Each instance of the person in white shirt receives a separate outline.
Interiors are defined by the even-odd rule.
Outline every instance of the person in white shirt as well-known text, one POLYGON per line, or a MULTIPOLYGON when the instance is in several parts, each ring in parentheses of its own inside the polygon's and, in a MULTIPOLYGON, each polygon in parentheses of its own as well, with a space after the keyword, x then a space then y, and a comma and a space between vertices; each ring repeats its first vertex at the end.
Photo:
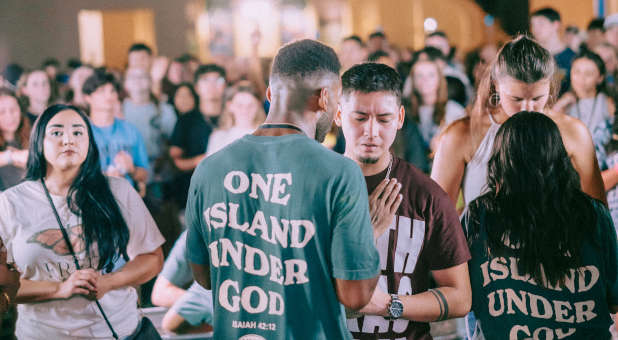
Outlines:
POLYGON ((206 155, 208 156, 213 154, 234 141, 256 130, 259 125, 265 120, 266 116, 263 108, 259 100, 259 97, 251 86, 242 83, 234 87, 228 88, 225 98, 225 109, 220 122, 220 127, 210 135, 206 155))
POLYGON ((45 110, 39 118, 32 134, 27 170, 26 181, 0 194, 0 237, 7 250, 7 262, 14 264, 21 274, 21 286, 17 292, 18 316, 15 335, 20 339, 112 339, 112 333, 96 304, 98 302, 116 333, 123 338, 133 333, 137 328, 140 321, 135 287, 148 281, 161 270, 163 259, 161 248, 164 240, 139 195, 124 178, 105 177, 101 169, 98 151, 88 118, 75 106, 55 105, 45 110))

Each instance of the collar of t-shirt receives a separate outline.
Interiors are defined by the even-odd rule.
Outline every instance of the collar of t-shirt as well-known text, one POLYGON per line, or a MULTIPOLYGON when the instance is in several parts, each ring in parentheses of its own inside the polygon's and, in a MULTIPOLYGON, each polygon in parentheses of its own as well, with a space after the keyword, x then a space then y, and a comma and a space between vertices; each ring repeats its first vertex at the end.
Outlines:
MULTIPOLYGON (((376 174, 369 176, 365 176, 365 179, 368 193, 371 194, 376 187, 385 179, 388 171, 388 165, 384 170, 376 174)), ((399 163, 399 159, 393 155, 393 162, 391 170, 389 177, 393 178, 395 173, 395 169, 399 163)))

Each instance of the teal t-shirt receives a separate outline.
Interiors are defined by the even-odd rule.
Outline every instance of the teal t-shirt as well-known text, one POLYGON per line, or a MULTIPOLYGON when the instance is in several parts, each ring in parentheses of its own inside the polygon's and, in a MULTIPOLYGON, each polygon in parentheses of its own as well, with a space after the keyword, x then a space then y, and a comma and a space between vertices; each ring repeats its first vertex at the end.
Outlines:
POLYGON ((374 242, 365 183, 360 169, 354 162, 331 151, 306 136, 295 134, 275 137, 247 135, 204 160, 197 168, 192 178, 186 211, 188 260, 210 268, 214 308, 214 337, 218 339, 350 339, 342 307, 337 298, 333 283, 334 279, 359 280, 375 277, 379 272, 379 257, 374 242))
MULTIPOLYGON (((540 286, 527 274, 519 272, 515 256, 491 257, 487 255, 484 243, 487 238, 486 229, 492 227, 481 221, 479 238, 470 244, 472 258, 469 263, 470 277, 473 298, 472 309, 481 326, 485 339, 611 339, 609 328, 612 322, 609 307, 618 305, 618 253, 616 233, 607 209, 595 200, 594 205, 597 216, 597 226, 581 226, 595 233, 590 240, 585 242, 582 254, 582 264, 577 271, 573 269, 567 277, 564 285, 550 288, 540 286)), ((468 227, 468 218, 464 215, 463 222, 464 228, 468 227)))

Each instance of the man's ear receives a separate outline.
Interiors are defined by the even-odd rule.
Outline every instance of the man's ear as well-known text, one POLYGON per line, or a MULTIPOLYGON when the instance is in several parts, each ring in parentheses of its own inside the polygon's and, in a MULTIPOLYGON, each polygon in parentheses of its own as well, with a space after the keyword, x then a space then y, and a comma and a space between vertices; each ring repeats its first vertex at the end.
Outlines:
POLYGON ((327 111, 328 105, 330 99, 329 97, 330 93, 328 88, 321 88, 320 91, 318 101, 318 107, 320 111, 327 111))
POLYGON ((404 122, 405 116, 405 109, 403 105, 401 105, 400 108, 398 115, 398 119, 397 128, 398 130, 402 128, 404 122))
POLYGON ((342 113, 341 102, 340 104, 339 102, 337 111, 336 111, 334 119, 335 123, 338 127, 342 127, 342 113))
POLYGON ((271 93, 271 89, 269 85, 266 90, 266 99, 270 102, 272 102, 271 98, 272 94, 271 93))

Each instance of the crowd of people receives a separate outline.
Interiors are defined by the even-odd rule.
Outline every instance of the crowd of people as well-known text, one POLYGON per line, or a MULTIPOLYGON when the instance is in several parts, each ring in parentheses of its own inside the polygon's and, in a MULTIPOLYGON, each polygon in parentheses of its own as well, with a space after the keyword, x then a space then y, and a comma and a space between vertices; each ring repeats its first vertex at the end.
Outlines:
POLYGON ((339 52, 315 40, 300 40, 282 46, 267 68, 257 55, 261 35, 252 35, 253 54, 241 62, 223 59, 205 64, 187 53, 174 59, 153 55, 151 47, 137 42, 128 50, 125 70, 89 66, 72 59, 63 70, 57 60, 47 58, 37 70, 10 63, 1 75, 0 100, 0 339, 107 339, 146 335, 151 325, 137 307, 160 306, 168 308, 160 327, 176 333, 214 332, 215 339, 430 339, 431 322, 465 317, 457 334, 468 339, 610 339, 618 333, 612 317, 618 312, 618 122, 614 119, 618 94, 618 14, 591 21, 585 34, 574 27, 563 27, 559 11, 546 7, 530 14, 530 35, 520 35, 498 45, 486 44, 461 56, 443 31, 427 34, 424 48, 414 51, 391 45, 385 32, 374 32, 365 40, 356 35, 343 38, 339 52))

